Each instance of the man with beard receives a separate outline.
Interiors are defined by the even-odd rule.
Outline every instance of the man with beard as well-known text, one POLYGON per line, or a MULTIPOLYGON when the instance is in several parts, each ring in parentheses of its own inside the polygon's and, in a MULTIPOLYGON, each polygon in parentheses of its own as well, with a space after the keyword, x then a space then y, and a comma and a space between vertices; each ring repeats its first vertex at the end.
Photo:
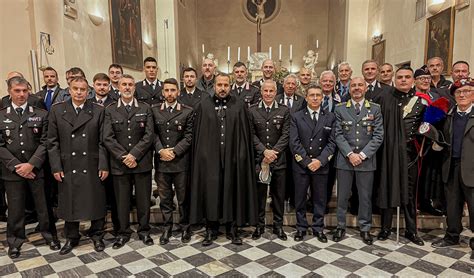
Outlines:
POLYGON ((306 95, 307 88, 308 88, 311 82, 312 78, 312 73, 310 69, 303 67, 300 70, 298 75, 299 79, 299 84, 298 89, 296 92, 296 94, 304 98, 306 95))
POLYGON ((423 240, 418 236, 416 219, 417 209, 417 202, 416 198, 418 174, 418 157, 420 142, 416 134, 428 102, 423 94, 416 94, 413 89, 414 77, 413 69, 407 67, 402 67, 395 72, 395 88, 387 93, 382 94, 379 99, 384 120, 384 127, 385 137, 380 154, 381 164, 379 168, 380 174, 378 201, 379 206, 382 210, 381 223, 382 228, 378 235, 378 240, 385 240, 391 235, 393 208, 400 207, 405 217, 405 237, 417 245, 424 245, 423 240))
POLYGON ((151 107, 155 124, 155 131, 156 135, 154 143, 155 155, 155 179, 157 183, 160 200, 160 207, 164 221, 163 233, 160 239, 160 244, 164 245, 168 243, 169 239, 172 235, 174 203, 174 195, 177 199, 179 215, 179 223, 182 233, 181 241, 184 243, 190 242, 191 236, 189 221, 189 160, 190 154, 189 150, 192 142, 192 128, 193 112, 192 108, 181 104, 177 100, 179 90, 177 80, 173 78, 165 79, 162 92, 165 100, 163 104, 151 107))
POLYGON ((156 104, 162 102, 162 97, 161 93, 162 87, 162 82, 157 78, 158 72, 158 67, 156 59, 152 57, 148 57, 144 59, 144 66, 145 80, 137 82, 135 86, 136 88, 135 98, 140 101, 144 102, 150 105, 156 104))
POLYGON ((119 94, 118 83, 123 74, 123 69, 121 65, 117 64, 111 64, 109 67, 108 72, 108 76, 110 80, 110 88, 108 94, 114 101, 118 100, 120 96, 119 94))
POLYGON ((135 191, 137 210, 137 217, 139 224, 137 231, 139 237, 145 245, 153 245, 153 240, 150 236, 151 228, 149 224, 150 212, 150 200, 152 181, 152 146, 154 139, 154 132, 153 117, 149 105, 134 98, 135 90, 135 81, 132 76, 124 74, 119 81, 120 99, 106 108, 104 124, 104 143, 110 154, 110 162, 118 216, 118 235, 113 245, 113 249, 118 249, 124 246, 129 240, 132 233, 130 226, 130 200, 133 187, 135 187, 135 191))
POLYGON ((374 60, 365 60, 362 65, 362 73, 367 85, 367 91, 365 97, 368 100, 377 103, 379 98, 384 95, 387 94, 391 87, 381 82, 377 81, 377 79, 379 72, 378 63, 374 60))
MULTIPOLYGON (((463 230, 462 223, 462 219, 464 203, 466 202, 469 214, 469 229, 474 233, 474 169, 473 165, 474 157, 474 151, 473 147, 474 143, 474 113, 472 108, 474 100, 474 81, 467 79, 462 79, 453 83, 450 90, 454 96, 456 101, 456 106, 449 111, 442 130, 445 138, 448 144, 443 150, 443 161, 442 174, 447 200, 447 226, 446 233, 443 239, 438 240, 432 243, 432 247, 437 248, 455 247, 459 245, 460 235, 463 230)), ((471 237, 469 244, 471 248, 471 253, 470 260, 474 262, 474 237, 471 237)))
POLYGON ((215 86, 215 96, 203 99, 196 109, 193 131, 193 140, 192 149, 193 157, 191 174, 190 207, 190 224, 206 221, 206 234, 202 244, 209 247, 217 237, 220 222, 225 223, 227 238, 231 240, 233 244, 242 244, 242 240, 237 233, 237 227, 246 224, 255 225, 257 221, 257 201, 255 163, 249 115, 245 104, 230 95, 230 78, 227 74, 216 75, 215 86))
POLYGON ((70 89, 71 99, 53 106, 49 114, 48 137, 48 151, 51 169, 55 178, 58 182, 59 195, 58 202, 58 217, 65 220, 64 229, 64 234, 67 240, 60 252, 61 256, 71 252, 79 243, 80 236, 79 231, 79 225, 82 220, 91 220, 91 225, 88 233, 94 244, 94 249, 98 252, 105 250, 105 244, 103 240, 106 211, 105 204, 105 192, 102 182, 107 178, 109 168, 107 151, 103 143, 103 129, 104 107, 86 99, 89 87, 86 79, 80 76, 70 81, 70 89))
POLYGON ((41 91, 39 91, 34 95, 44 101, 45 108, 49 111, 52 105, 56 100, 56 98, 61 90, 62 90, 59 85, 58 81, 58 77, 57 73, 55 69, 51 67, 46 67, 43 72, 43 77, 45 85, 43 86, 41 91))
POLYGON ((204 97, 209 97, 204 92, 200 90, 196 87, 197 73, 194 68, 189 67, 183 70, 183 82, 185 86, 180 91, 178 99, 180 103, 184 104, 193 108, 196 108, 197 106, 204 97))
POLYGON ((233 68, 233 72, 235 83, 232 85, 230 94, 238 99, 244 101, 248 108, 249 106, 256 103, 260 100, 260 93, 258 88, 252 85, 247 82, 247 75, 248 73, 247 68, 243 62, 237 62, 233 68))
POLYGON ((335 89, 336 93, 340 96, 342 102, 345 102, 350 99, 349 87, 350 85, 351 77, 353 72, 351 66, 348 62, 343 62, 338 65, 338 80, 336 84, 335 89))
POLYGON ((93 78, 93 86, 95 94, 94 98, 92 98, 92 102, 100 104, 106 107, 110 104, 114 102, 114 101, 110 95, 109 96, 110 81, 109 77, 104 73, 97 73, 93 78))
POLYGON ((200 77, 196 86, 200 91, 207 92, 211 97, 214 96, 215 71, 216 67, 216 66, 213 60, 208 58, 205 58, 202 63, 201 71, 202 73, 201 79, 200 77))
MULTIPOLYGON (((282 227, 283 223, 285 192, 286 168, 287 163, 286 158, 286 151, 288 146, 290 117, 288 108, 284 105, 280 105, 275 101, 276 91, 276 83, 271 80, 266 80, 263 84, 261 90, 262 100, 257 104, 252 105, 249 110, 251 115, 252 123, 255 134, 253 142, 256 151, 257 169, 263 169, 265 166, 270 167, 271 179, 270 184, 270 192, 272 199, 271 203, 273 215, 273 233, 277 235, 281 240, 287 240, 287 237, 282 227)), ((252 236, 252 239, 259 239, 264 232, 265 226, 267 195, 268 183, 264 183, 260 181, 257 183, 258 199, 258 224, 252 236)))
POLYGON ((393 66, 389 63, 383 63, 379 68, 379 81, 384 84, 391 86, 394 86, 393 79, 394 72, 393 71, 393 66))
MULTIPOLYGON (((275 65, 272 59, 267 59, 262 62, 262 64, 261 69, 263 74, 263 78, 252 83, 255 86, 260 90, 261 86, 265 80, 273 80, 275 72, 275 65)), ((277 86, 277 95, 283 94, 284 90, 283 91, 283 86, 278 82, 276 80, 277 86)))

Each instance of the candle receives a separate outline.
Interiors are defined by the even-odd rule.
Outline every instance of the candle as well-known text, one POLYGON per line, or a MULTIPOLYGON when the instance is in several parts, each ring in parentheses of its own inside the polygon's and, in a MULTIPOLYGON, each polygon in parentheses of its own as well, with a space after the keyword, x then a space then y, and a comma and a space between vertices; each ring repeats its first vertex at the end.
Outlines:
POLYGON ((228 46, 228 50, 227 61, 230 62, 230 46, 228 46))
POLYGON ((269 47, 269 59, 272 59, 272 47, 269 47))
POLYGON ((290 50, 289 55, 289 59, 292 60, 293 53, 292 48, 292 44, 290 44, 290 50))
POLYGON ((237 60, 238 61, 240 61, 240 47, 238 47, 237 60))
POLYGON ((279 44, 279 59, 281 62, 282 58, 282 46, 283 45, 279 44))
POLYGON ((319 41, 317 38, 316 44, 316 48, 319 49, 319 41))
POLYGON ((202 44, 202 52, 204 55, 205 51, 205 46, 206 45, 202 44))
POLYGON ((250 46, 248 46, 247 51, 247 61, 250 61, 250 46))

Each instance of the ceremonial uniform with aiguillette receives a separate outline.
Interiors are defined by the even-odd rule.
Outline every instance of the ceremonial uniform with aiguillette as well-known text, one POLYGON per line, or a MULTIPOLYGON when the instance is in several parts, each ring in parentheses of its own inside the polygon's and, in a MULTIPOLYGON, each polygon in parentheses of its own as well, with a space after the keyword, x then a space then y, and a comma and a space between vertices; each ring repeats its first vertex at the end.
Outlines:
MULTIPOLYGON (((361 233, 363 232, 368 233, 372 225, 372 195, 373 189, 374 173, 377 167, 376 157, 376 153, 383 141, 383 134, 384 134, 381 110, 379 105, 364 99, 358 102, 351 99, 349 101, 337 105, 335 110, 336 120, 336 142, 338 149, 335 166, 337 170, 337 228, 334 240, 338 241, 342 239, 344 235, 346 227, 346 214, 354 178, 356 183, 359 200, 358 215, 358 220, 361 233), (359 154, 363 157, 361 165, 353 166, 348 157, 353 153, 359 154)), ((371 244, 373 240, 369 237, 363 237, 365 243, 371 244)))
POLYGON ((80 239, 79 226, 81 220, 92 220, 88 235, 95 241, 101 240, 103 236, 104 218, 106 214, 106 206, 105 190, 97 172, 109 170, 107 151, 102 141, 103 135, 104 107, 88 99, 82 107, 75 108, 70 100, 53 105, 49 114, 48 137, 48 151, 51 168, 53 173, 64 172, 64 178, 58 184, 59 195, 58 200, 58 217, 65 220, 65 237, 75 243, 80 239))
MULTIPOLYGON (((286 170, 286 151, 288 147, 290 118, 289 109, 284 105, 278 104, 275 100, 271 106, 267 106, 262 100, 257 104, 252 105, 249 109, 252 121, 254 131, 253 142, 256 152, 257 169, 261 167, 262 160, 264 159, 264 151, 268 149, 278 152, 278 158, 270 164, 271 179, 270 184, 270 190, 272 198, 273 224, 273 232, 281 237, 285 238, 282 228, 283 223, 285 192, 286 170)), ((265 212, 267 197, 267 183, 257 182, 258 208, 258 225, 255 234, 257 238, 263 233, 265 225, 265 212)))
POLYGON ((244 102, 249 108, 252 104, 256 104, 260 99, 261 98, 259 89, 253 85, 252 86, 249 82, 245 82, 242 86, 235 84, 232 85, 230 94, 234 96, 238 99, 244 101, 244 102))
POLYGON ((327 192, 327 182, 329 171, 329 163, 333 156, 336 147, 335 140, 335 118, 334 114, 319 107, 319 111, 314 111, 307 107, 291 115, 290 136, 289 146, 293 155, 292 159, 293 163, 293 175, 295 187, 295 205, 297 222, 296 226, 298 237, 304 237, 309 226, 306 217, 306 204, 308 188, 311 190, 311 198, 313 206, 313 216, 312 225, 313 235, 321 237, 324 227, 324 216, 326 204, 327 192), (312 162, 312 158, 321 161, 321 167, 314 172, 308 169, 308 165, 312 162))
POLYGON ((140 81, 135 84, 136 88, 135 94, 135 98, 139 101, 144 102, 150 105, 151 106, 155 104, 159 104, 163 102, 163 97, 161 92, 163 86, 161 81, 157 79, 152 83, 151 83, 146 79, 142 80, 144 81, 140 81))
POLYGON ((154 143, 155 155, 155 181, 157 182, 160 199, 160 206, 163 217, 164 226, 164 232, 168 238, 172 231, 174 205, 173 201, 175 193, 178 201, 179 220, 179 224, 183 233, 189 233, 189 185, 190 147, 192 142, 193 112, 192 108, 181 104, 179 102, 175 103, 174 107, 165 102, 160 105, 152 107, 156 135, 154 143), (164 161, 160 160, 160 151, 168 148, 172 148, 175 155, 174 159, 170 161, 164 161))
POLYGON ((104 132, 104 144, 109 151, 111 171, 112 176, 118 215, 118 220, 119 226, 118 233, 124 242, 128 241, 132 233, 130 226, 130 198, 132 193, 133 185, 135 185, 135 193, 137 201, 137 217, 139 225, 137 232, 141 240, 142 238, 149 236, 150 230, 149 220, 150 216, 150 208, 152 159, 152 151, 151 147, 154 140, 153 123, 153 119, 150 106, 135 99, 129 104, 125 104, 120 98, 117 102, 110 105, 105 109, 104 132), (123 162, 123 156, 130 154, 136 158, 137 166, 134 168, 127 167, 123 162))
POLYGON ((2 172, 1 177, 5 184, 6 192, 9 203, 8 210, 7 235, 7 242, 10 248, 20 248, 22 244, 26 241, 25 228, 25 198, 27 191, 31 191, 38 216, 39 226, 39 230, 49 246, 57 243, 59 250, 59 243, 56 237, 56 228, 48 211, 44 187, 44 173, 42 167, 45 162, 46 154, 47 122, 48 111, 25 104, 21 107, 16 107, 13 105, 0 110, 0 156, 2 172), (34 179, 26 179, 17 174, 15 166, 21 163, 29 163, 34 166, 33 173, 36 175, 34 179))

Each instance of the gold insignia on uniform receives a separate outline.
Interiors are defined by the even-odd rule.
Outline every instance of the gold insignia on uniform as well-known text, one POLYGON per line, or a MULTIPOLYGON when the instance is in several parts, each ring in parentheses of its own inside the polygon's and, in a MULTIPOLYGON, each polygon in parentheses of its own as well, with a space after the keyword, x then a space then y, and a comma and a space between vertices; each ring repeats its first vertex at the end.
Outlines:
POLYGON ((303 159, 301 155, 297 154, 295 154, 295 160, 298 162, 302 161, 303 159))
POLYGON ((351 101, 349 101, 351 100, 347 101, 346 106, 348 108, 352 107, 351 106, 351 101))
POLYGON ((8 145, 9 144, 10 144, 14 141, 11 139, 9 139, 6 141, 8 145))
POLYGON ((370 108, 370 104, 368 100, 365 100, 364 105, 366 108, 370 108))

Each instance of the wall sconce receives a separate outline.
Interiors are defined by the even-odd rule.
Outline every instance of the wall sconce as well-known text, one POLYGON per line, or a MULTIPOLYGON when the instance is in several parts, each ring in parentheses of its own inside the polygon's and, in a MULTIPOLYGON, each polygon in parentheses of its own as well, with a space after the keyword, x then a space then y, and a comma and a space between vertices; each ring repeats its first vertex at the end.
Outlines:
POLYGON ((376 32, 372 37, 372 41, 375 43, 380 43, 378 42, 382 41, 383 37, 383 34, 379 33, 377 34, 376 32))
POLYGON ((97 26, 101 25, 104 21, 104 18, 101 16, 89 13, 89 15, 88 13, 89 18, 94 25, 97 26))
POLYGON ((430 4, 429 4, 427 8, 430 13, 430 14, 434 15, 441 11, 442 8, 445 3, 445 0, 432 0, 430 4))

